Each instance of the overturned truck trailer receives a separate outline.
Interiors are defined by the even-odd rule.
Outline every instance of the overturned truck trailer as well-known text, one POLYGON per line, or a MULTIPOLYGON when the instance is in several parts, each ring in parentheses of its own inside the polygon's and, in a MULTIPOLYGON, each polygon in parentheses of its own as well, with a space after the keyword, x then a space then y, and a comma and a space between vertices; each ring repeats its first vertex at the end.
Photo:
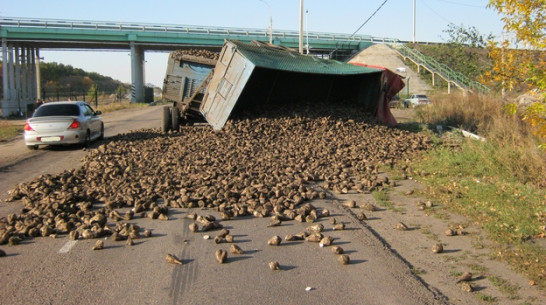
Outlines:
MULTIPOLYGON (((337 103, 352 103, 363 107, 365 111, 375 115, 385 123, 392 125, 397 124, 389 110, 388 101, 404 87, 403 83, 398 75, 384 69, 359 66, 332 60, 321 59, 313 56, 306 56, 289 49, 260 42, 244 43, 237 41, 226 41, 214 68, 201 85, 197 94, 188 99, 192 109, 198 109, 208 124, 216 130, 221 129, 232 114, 259 106, 280 107, 287 104, 300 103, 330 103, 334 108, 337 103)), ((163 129, 178 129, 181 123, 189 123, 185 114, 189 109, 175 105, 171 108, 166 108, 163 115, 163 129)))
MULTIPOLYGON (((205 121, 199 111, 199 105, 191 107, 190 102, 194 95, 203 94, 205 89, 201 85, 210 73, 216 64, 218 57, 218 53, 202 49, 189 49, 187 50, 177 50, 170 53, 168 59, 167 67, 163 84, 162 97, 163 101, 169 101, 173 102, 173 108, 164 110, 164 115, 168 115, 176 125, 179 117, 182 124, 184 120, 195 121, 205 121)), ((169 120, 164 120, 162 128, 167 130, 169 126, 164 124, 171 122, 169 120)))

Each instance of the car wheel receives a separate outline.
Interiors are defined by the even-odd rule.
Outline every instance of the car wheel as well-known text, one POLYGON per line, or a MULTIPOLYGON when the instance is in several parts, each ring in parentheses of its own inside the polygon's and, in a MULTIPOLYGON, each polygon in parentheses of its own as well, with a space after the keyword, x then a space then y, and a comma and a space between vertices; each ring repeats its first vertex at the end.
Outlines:
POLYGON ((38 145, 27 145, 27 148, 30 150, 36 150, 38 149, 38 145))
POLYGON ((104 139, 104 125, 103 122, 101 125, 101 129, 99 139, 100 140, 104 139))
POLYGON ((174 106, 172 109, 171 114, 172 121, 171 119, 172 126, 172 130, 178 131, 179 129, 180 113, 178 107, 174 106))
POLYGON ((161 130, 164 132, 168 132, 170 128, 171 122, 171 112, 169 107, 164 107, 163 110, 162 119, 162 123, 161 130))

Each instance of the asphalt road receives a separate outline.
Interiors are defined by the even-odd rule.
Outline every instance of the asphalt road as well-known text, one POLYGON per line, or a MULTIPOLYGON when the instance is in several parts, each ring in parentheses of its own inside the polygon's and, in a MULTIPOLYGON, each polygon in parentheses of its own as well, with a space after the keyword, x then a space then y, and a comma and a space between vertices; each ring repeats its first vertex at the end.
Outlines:
MULTIPOLYGON (((346 224, 346 231, 334 231, 326 218, 320 219, 325 228, 324 234, 334 238, 334 244, 342 247, 351 258, 351 264, 341 265, 329 247, 319 247, 318 243, 303 241, 285 242, 284 235, 302 232, 309 224, 293 221, 284 223, 278 227, 267 227, 269 219, 248 217, 220 222, 234 235, 235 241, 245 252, 241 255, 230 254, 226 264, 217 264, 214 253, 218 248, 229 249, 229 244, 203 239, 205 233, 191 233, 187 227, 192 221, 184 216, 189 212, 217 215, 214 211, 197 209, 170 209, 169 220, 165 221, 137 218, 130 222, 153 231, 152 237, 136 240, 132 247, 106 238, 104 250, 97 251, 91 250, 96 240, 71 240, 66 236, 29 239, 16 247, 0 246, 8 255, 0 258, 0 304, 446 304, 444 297, 412 274, 410 266, 349 211, 339 204, 341 197, 312 201, 316 207, 328 208, 336 219, 346 224), (174 265, 164 262, 168 252, 182 259, 184 265, 174 265), (276 234, 284 239, 280 246, 268 246, 267 239, 276 234), (278 261, 282 270, 271 271, 268 267, 269 261, 278 261)), ((35 152, 27 151, 21 140, 0 145, 1 162, 0 166, 0 218, 19 211, 22 204, 5 202, 8 190, 14 185, 42 174, 53 174, 78 166, 86 151, 75 148, 45 148, 35 152)), ((105 113, 106 137, 136 129, 159 127, 161 106, 105 113)), ((214 237, 215 232, 207 233, 214 237)))
MULTIPOLYGON (((5 143, 0 143, 0 202, 6 199, 8 190, 16 184, 30 180, 36 176, 47 173, 52 174, 58 173, 68 169, 75 168, 80 165, 80 160, 85 156, 86 151, 76 146, 61 147, 47 146, 40 146, 39 150, 27 150, 22 137, 5 143)), ((128 109, 112 112, 101 115, 105 124, 105 138, 118 134, 123 133, 142 128, 159 128, 161 115, 161 106, 153 106, 144 108, 128 109)), ((90 149, 96 148, 100 142, 92 142, 90 149)))

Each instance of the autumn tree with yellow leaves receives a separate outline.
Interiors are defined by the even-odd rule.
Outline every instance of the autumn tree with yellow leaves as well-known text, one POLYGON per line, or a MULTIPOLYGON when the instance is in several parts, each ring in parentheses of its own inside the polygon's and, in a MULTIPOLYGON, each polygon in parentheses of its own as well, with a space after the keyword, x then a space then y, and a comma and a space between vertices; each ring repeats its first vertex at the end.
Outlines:
POLYGON ((546 148, 546 27, 545 15, 546 11, 546 0, 490 0, 488 6, 498 11, 504 23, 504 30, 514 35, 516 39, 516 46, 504 39, 500 44, 489 42, 490 56, 494 61, 492 70, 486 73, 484 79, 490 79, 501 85, 503 90, 511 90, 517 87, 535 95, 539 99, 522 112, 522 119, 528 122, 533 128, 534 132, 541 140, 541 147, 546 148), (523 47, 518 49, 517 46, 523 47))

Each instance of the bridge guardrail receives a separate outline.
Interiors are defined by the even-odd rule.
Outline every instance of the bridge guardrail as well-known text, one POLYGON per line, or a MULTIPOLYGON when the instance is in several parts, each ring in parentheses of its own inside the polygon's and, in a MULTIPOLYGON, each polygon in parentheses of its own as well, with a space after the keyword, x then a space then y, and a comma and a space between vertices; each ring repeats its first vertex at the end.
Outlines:
MULTIPOLYGON (((221 27, 194 26, 184 25, 163 24, 145 23, 95 21, 52 19, 20 18, 18 17, 0 17, 0 27, 21 27, 77 29, 88 30, 90 29, 99 30, 139 31, 146 32, 169 32, 173 33, 233 35, 239 35, 248 36, 252 35, 269 37, 269 31, 266 29, 252 29, 221 27)), ((314 32, 310 32, 305 35, 312 39, 323 40, 345 41, 366 42, 381 42, 398 43, 398 39, 371 36, 367 35, 353 35, 336 33, 314 32)), ((273 37, 294 38, 299 38, 299 32, 293 31, 273 30, 273 37)))

